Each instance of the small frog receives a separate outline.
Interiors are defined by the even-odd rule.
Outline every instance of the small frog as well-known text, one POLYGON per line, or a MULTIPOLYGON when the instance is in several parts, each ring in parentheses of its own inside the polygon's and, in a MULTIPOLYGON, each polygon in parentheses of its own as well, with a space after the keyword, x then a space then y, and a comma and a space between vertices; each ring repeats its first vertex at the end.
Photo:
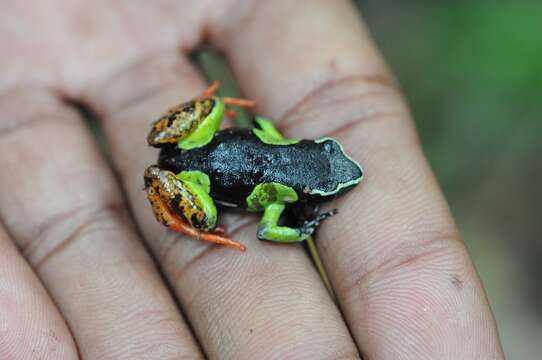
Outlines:
POLYGON ((338 141, 327 137, 316 140, 288 139, 283 137, 270 120, 262 117, 255 117, 255 125, 252 129, 236 128, 218 130, 225 115, 234 115, 225 105, 252 107, 256 104, 249 100, 214 96, 219 85, 216 81, 201 95, 193 100, 174 107, 153 123, 147 139, 150 146, 161 148, 157 164, 147 168, 144 174, 145 189, 157 220, 171 229, 207 241, 228 246, 243 251, 245 246, 225 236, 223 228, 217 227, 217 204, 223 207, 239 208, 251 212, 264 212, 256 232, 259 239, 285 243, 305 241, 323 220, 336 213, 336 209, 318 215, 318 204, 332 199, 358 184, 362 180, 363 172, 358 163, 347 155, 338 141), (296 221, 291 227, 279 222, 285 210, 290 212, 296 221))

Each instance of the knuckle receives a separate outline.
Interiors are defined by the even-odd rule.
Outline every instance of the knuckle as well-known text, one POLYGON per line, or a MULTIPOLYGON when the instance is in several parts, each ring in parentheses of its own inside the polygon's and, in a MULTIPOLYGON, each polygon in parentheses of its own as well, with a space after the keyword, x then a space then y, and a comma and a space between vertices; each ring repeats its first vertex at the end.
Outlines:
POLYGON ((48 89, 36 87, 21 87, 11 89, 0 96, 0 109, 2 109, 2 121, 0 121, 0 135, 2 138, 25 129, 30 129, 47 124, 54 123, 63 123, 75 115, 74 110, 65 104, 60 97, 48 89))
POLYGON ((436 281, 444 280, 457 286, 464 274, 465 270, 469 268, 469 259, 464 245, 455 233, 442 236, 434 236, 424 240, 399 244, 380 260, 375 261, 371 267, 359 264, 355 265, 354 270, 339 283, 339 291, 357 295, 365 301, 371 296, 371 290, 377 288, 379 284, 392 283, 396 280, 407 282, 411 279, 415 279, 425 273, 430 272, 436 281))
POLYGON ((367 75, 354 75, 328 81, 319 86, 290 108, 281 119, 280 124, 284 130, 296 133, 309 133, 311 138, 324 135, 333 136, 348 132, 368 122, 389 120, 394 121, 402 120, 408 116, 407 108, 394 82, 387 76, 379 73, 367 75), (325 129, 323 134, 320 129, 325 129))
POLYGON ((189 63, 183 57, 179 57, 176 51, 168 49, 140 59, 128 67, 115 73, 105 81, 88 90, 85 97, 101 117, 123 122, 133 120, 132 114, 160 98, 169 99, 170 103, 165 103, 164 106, 174 105, 180 94, 186 93, 186 83, 198 83, 199 79, 192 70, 189 63))
POLYGON ((81 241, 86 238, 91 234, 95 235, 103 236, 108 233, 122 229, 127 217, 126 208, 122 202, 114 203, 113 202, 100 205, 85 206, 63 213, 41 225, 33 239, 28 239, 22 243, 22 251, 25 256, 33 265, 38 271, 49 260, 53 257, 61 254, 74 244, 81 241))

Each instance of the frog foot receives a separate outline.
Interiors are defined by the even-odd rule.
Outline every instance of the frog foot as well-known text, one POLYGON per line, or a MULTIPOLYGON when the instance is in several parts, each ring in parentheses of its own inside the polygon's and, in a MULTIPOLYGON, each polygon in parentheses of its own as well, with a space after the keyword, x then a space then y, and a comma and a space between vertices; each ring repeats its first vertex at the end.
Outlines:
POLYGON ((202 92, 202 94, 198 97, 201 98, 205 98, 212 97, 220 87, 220 83, 218 80, 214 80, 208 88, 202 92))
POLYGON ((226 116, 230 118, 231 119, 235 119, 237 116, 237 112, 235 110, 227 109, 225 111, 226 116))
MULTIPOLYGON (((228 97, 221 97, 222 101, 227 105, 235 105, 237 106, 251 108, 256 106, 256 102, 253 100, 244 99, 228 97)), ((218 90, 220 86, 220 82, 218 80, 214 80, 208 88, 202 92, 202 94, 196 99, 201 99, 213 97, 218 90)), ((235 112, 232 113, 235 114, 235 112)))
POLYGON ((311 235, 315 231, 316 227, 320 225, 320 223, 331 216, 335 215, 338 213, 338 209, 334 209, 327 212, 318 214, 314 216, 314 218, 305 221, 303 224, 300 229, 303 234, 311 235))
POLYGON ((224 227, 222 226, 217 226, 213 231, 214 234, 223 235, 227 232, 226 231, 224 227))
POLYGON ((155 211, 155 215, 159 221, 173 231, 179 232, 197 239, 216 244, 223 245, 243 252, 247 249, 244 245, 232 239, 222 236, 225 232, 224 228, 220 227, 215 228, 213 232, 203 231, 195 228, 181 219, 180 217, 173 213, 167 205, 161 198, 153 197, 149 197, 155 211))
POLYGON ((217 228, 212 232, 202 231, 194 228, 180 219, 176 217, 174 217, 167 226, 172 230, 210 243, 222 245, 234 249, 244 252, 247 248, 242 244, 229 238, 220 235, 224 234, 224 228, 217 228))

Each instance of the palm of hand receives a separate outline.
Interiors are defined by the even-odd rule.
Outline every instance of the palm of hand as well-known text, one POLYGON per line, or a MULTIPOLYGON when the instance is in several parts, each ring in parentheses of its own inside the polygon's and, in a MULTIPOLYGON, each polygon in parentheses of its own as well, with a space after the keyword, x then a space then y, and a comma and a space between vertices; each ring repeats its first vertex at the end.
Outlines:
POLYGON ((350 5, 342 1, 289 2, 223 1, 95 2, 58 0, 45 2, 4 1, 0 5, 0 136, 0 216, 3 226, 0 230, 0 282, 6 285, 0 303, 19 310, 3 312, 7 333, 0 341, 0 358, 78 358, 170 358, 207 356, 217 358, 334 358, 359 357, 362 352, 370 358, 443 358, 502 357, 495 326, 480 284, 441 195, 420 150, 407 111, 376 51, 350 5), (341 308, 331 300, 302 247, 261 243, 254 239, 255 218, 227 217, 229 232, 251 249, 245 255, 174 236, 154 221, 141 188, 143 168, 155 161, 156 155, 144 142, 149 122, 171 105, 200 93, 205 84, 185 56, 206 38, 226 52, 244 92, 259 101, 259 112, 278 119, 289 135, 312 138, 326 134, 334 135, 366 166, 369 177, 361 189, 339 201, 338 207, 345 209, 338 220, 325 225, 319 235, 319 248, 341 308), (112 165, 103 158, 82 119, 63 99, 81 102, 98 114, 111 152, 112 165), (20 346, 20 333, 34 346, 20 346), (149 249, 167 280, 159 275, 149 249))

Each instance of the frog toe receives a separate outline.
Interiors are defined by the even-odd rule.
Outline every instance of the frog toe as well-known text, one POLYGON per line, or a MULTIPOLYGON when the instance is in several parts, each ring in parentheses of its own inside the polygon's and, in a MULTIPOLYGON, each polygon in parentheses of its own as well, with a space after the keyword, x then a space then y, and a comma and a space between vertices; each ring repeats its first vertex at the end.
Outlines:
POLYGON ((309 220, 306 220, 303 225, 302 228, 313 229, 313 231, 318 226, 326 219, 338 213, 338 209, 334 209, 332 210, 318 214, 313 218, 309 220))

